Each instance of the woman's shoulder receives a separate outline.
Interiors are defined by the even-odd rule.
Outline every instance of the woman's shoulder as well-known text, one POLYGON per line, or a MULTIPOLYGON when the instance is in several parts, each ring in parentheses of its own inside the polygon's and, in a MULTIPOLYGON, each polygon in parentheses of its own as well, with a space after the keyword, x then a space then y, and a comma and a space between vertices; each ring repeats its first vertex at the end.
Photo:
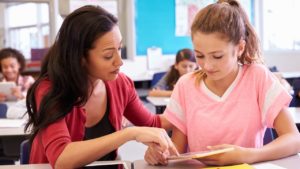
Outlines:
POLYGON ((37 86, 37 90, 40 91, 45 92, 43 91, 47 91, 52 85, 51 82, 48 78, 43 78, 45 79, 40 80, 37 86))

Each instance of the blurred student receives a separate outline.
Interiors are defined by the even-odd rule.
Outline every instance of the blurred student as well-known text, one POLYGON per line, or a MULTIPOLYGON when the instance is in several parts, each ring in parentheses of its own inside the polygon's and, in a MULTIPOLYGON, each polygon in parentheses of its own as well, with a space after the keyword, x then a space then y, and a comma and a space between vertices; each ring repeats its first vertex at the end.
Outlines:
POLYGON ((101 7, 91 6, 84 6, 74 11, 65 18, 54 43, 43 61, 40 75, 36 81, 29 90, 26 101, 29 118, 26 128, 31 130, 31 144, 30 163, 50 163, 53 168, 60 169, 78 168, 97 160, 115 160, 117 156, 117 148, 128 141, 133 140, 147 144, 155 144, 163 154, 167 149, 176 154, 176 150, 165 130, 156 127, 164 127, 165 122, 160 120, 159 116, 153 114, 145 108, 136 93, 133 82, 125 75, 119 72, 123 62, 121 58, 122 38, 116 18, 101 7), (121 129, 121 122, 123 115, 135 125, 150 127, 132 127, 121 129))
MULTIPOLYGON (((2 77, 1 82, 14 82, 16 83, 16 87, 12 88, 12 95, 16 97, 16 99, 20 100, 25 98, 28 90, 31 85, 33 84, 34 80, 35 79, 31 76, 23 76, 21 75, 24 70, 25 66, 25 59, 22 53, 19 51, 15 49, 11 48, 3 48, 0 52, 0 70, 2 74, 3 78, 2 77)), ((0 101, 6 101, 8 100, 8 96, 0 92, 0 101)))
MULTIPOLYGON (((187 74, 180 78, 175 87, 164 115, 174 126, 172 139, 180 153, 188 151, 195 152, 210 149, 216 149, 232 147, 233 151, 198 159, 206 165, 227 165, 245 163, 255 163, 283 158, 298 153, 300 149, 300 135, 288 109, 291 97, 275 77, 262 62, 257 35, 250 23, 245 12, 236 0, 221 0, 200 10, 196 16, 191 28, 191 35, 197 62, 201 69, 194 73, 187 74), (278 134, 277 138, 268 144, 263 145, 263 137, 267 128, 274 128, 278 134)), ((167 164, 166 156, 155 152, 155 147, 150 147, 145 156, 146 161, 152 164, 167 164)))
POLYGON ((177 52, 175 60, 175 64, 171 66, 170 70, 162 77, 149 93, 149 96, 166 97, 170 97, 175 84, 181 76, 187 73, 191 72, 195 70, 197 66, 196 67, 195 55, 193 50, 187 48, 183 49, 182 49, 177 52))

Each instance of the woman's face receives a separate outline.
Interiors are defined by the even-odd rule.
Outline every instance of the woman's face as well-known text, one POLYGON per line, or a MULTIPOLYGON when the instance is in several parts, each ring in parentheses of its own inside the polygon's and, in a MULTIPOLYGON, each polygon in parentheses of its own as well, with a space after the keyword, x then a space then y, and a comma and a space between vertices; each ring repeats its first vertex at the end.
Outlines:
POLYGON ((94 42, 94 48, 89 51, 88 56, 86 62, 84 62, 90 77, 90 78, 95 80, 100 79, 106 81, 110 80, 114 80, 117 78, 120 68, 123 64, 123 62, 121 58, 122 38, 120 31, 118 26, 114 26, 112 30, 108 32, 99 38, 94 42))
POLYGON ((221 38, 221 35, 217 33, 205 34, 199 31, 193 35, 193 44, 195 52, 196 58, 197 63, 207 76, 207 80, 217 81, 220 80, 226 80, 237 73, 238 69, 238 57, 243 53, 245 44, 242 40, 237 46, 221 38))
POLYGON ((176 64, 175 65, 175 69, 177 69, 179 73, 180 77, 181 76, 187 73, 194 71, 196 68, 196 63, 189 60, 183 60, 181 61, 176 64))
POLYGON ((1 62, 2 73, 6 80, 9 81, 16 81, 19 74, 20 66, 20 65, 17 59, 13 57, 8 57, 4 59, 1 62))

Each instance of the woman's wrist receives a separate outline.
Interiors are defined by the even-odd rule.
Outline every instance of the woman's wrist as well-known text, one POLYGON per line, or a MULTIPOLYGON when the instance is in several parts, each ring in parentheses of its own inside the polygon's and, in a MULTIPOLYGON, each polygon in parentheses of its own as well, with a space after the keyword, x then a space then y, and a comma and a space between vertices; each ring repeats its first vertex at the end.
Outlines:
POLYGON ((127 141, 136 140, 137 130, 139 128, 132 126, 134 127, 128 127, 124 129, 122 130, 124 130, 124 134, 127 139, 127 141))

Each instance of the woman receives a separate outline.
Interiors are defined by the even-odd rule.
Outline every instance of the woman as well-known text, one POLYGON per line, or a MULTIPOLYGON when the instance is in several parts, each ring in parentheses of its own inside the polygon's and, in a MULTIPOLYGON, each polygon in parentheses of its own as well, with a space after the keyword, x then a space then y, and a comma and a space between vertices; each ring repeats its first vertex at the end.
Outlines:
POLYGON ((157 144, 162 154, 169 149, 176 154, 176 150, 166 133, 163 129, 143 127, 132 127, 121 130, 121 120, 123 115, 134 124, 144 126, 164 127, 164 121, 160 122, 159 116, 154 116, 144 108, 135 91, 133 83, 128 77, 118 71, 123 64, 120 54, 122 46, 122 38, 115 17, 100 7, 85 6, 76 10, 66 17, 61 27, 58 35, 53 45, 50 49, 42 65, 41 73, 37 80, 30 89, 27 98, 27 107, 29 118, 26 128, 31 128, 32 135, 31 139, 32 145, 30 156, 30 163, 49 163, 55 168, 78 168, 96 160, 114 160, 116 156, 116 149, 129 140, 134 140, 148 144, 157 144))

